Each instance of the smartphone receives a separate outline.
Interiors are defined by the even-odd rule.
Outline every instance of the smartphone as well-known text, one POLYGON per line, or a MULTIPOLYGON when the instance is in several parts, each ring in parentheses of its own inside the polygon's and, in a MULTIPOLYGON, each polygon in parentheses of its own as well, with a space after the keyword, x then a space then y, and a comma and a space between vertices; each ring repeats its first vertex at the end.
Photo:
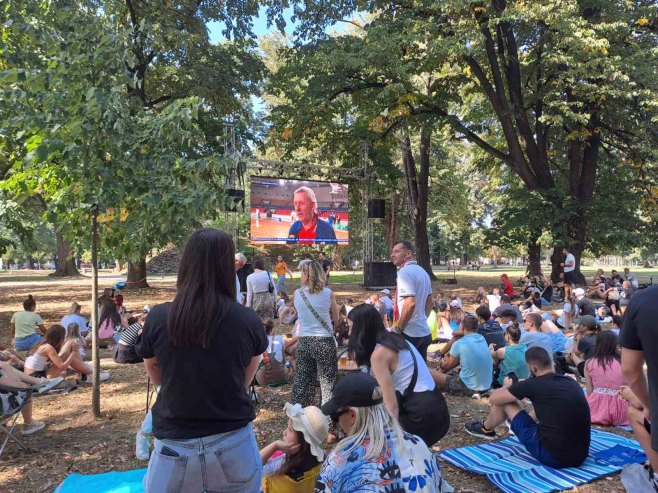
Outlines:
POLYGON ((160 454, 165 456, 174 457, 179 457, 178 453, 172 449, 166 446, 163 446, 160 451, 160 454))
POLYGON ((511 372, 506 376, 508 377, 512 380, 513 384, 515 384, 519 381, 518 377, 515 372, 511 372))

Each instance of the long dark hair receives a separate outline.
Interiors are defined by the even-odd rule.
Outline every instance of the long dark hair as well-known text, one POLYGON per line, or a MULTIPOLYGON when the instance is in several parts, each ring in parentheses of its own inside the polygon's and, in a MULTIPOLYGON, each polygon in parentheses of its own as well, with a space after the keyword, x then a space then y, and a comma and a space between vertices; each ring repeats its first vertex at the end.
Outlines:
POLYGON ((55 351, 59 352, 64 341, 66 335, 66 331, 64 327, 57 324, 55 324, 50 326, 47 330, 45 335, 43 339, 31 347, 28 354, 30 355, 35 353, 40 347, 46 344, 50 344, 55 350, 55 351))
POLYGON ((203 228, 192 233, 188 240, 179 265, 177 285, 177 294, 168 312, 167 332, 175 347, 186 347, 199 346, 208 348, 217 328, 228 311, 231 303, 235 301, 236 292, 235 253, 232 237, 221 229, 203 228))
POLYGON ((281 467, 277 473, 281 475, 286 475, 296 480, 297 480, 306 472, 321 463, 316 456, 312 454, 310 444, 306 441, 302 432, 295 430, 297 440, 301 445, 300 450, 294 454, 287 454, 281 467))
POLYGON ((402 336, 387 331, 383 323, 381 315, 372 305, 366 304, 361 304, 351 310, 347 317, 353 324, 349 338, 348 350, 353 357, 357 364, 361 366, 365 365, 370 366, 370 358, 374 350, 377 343, 382 345, 396 352, 408 349, 408 345, 402 336))
POLYGON ((620 361, 620 353, 618 343, 618 337, 616 333, 610 330, 600 331, 596 337, 596 342, 594 352, 592 358, 595 359, 604 371, 608 365, 612 365, 614 360, 620 361))
POLYGON ((107 321, 105 320, 110 320, 115 327, 121 323, 121 317, 116 308, 115 303, 111 298, 104 298, 101 303, 101 313, 99 322, 98 326, 100 327, 107 321))

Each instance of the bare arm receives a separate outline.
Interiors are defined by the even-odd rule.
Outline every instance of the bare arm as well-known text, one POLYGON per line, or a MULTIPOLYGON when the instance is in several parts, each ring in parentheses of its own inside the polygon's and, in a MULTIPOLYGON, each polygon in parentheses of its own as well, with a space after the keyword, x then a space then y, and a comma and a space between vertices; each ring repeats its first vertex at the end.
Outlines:
POLYGON ((385 347, 379 346, 373 352, 370 359, 372 371, 383 393, 383 398, 385 406, 391 414, 398 418, 399 412, 398 404, 390 368, 393 358, 398 356, 393 351, 385 347))
POLYGON ((40 330, 42 335, 46 335, 45 334, 47 330, 45 326, 45 324, 40 324, 37 326, 39 330, 40 330))
POLYGON ((589 395, 591 395, 594 389, 592 380, 587 367, 589 365, 585 364, 584 370, 585 376, 585 382, 588 396, 589 395))
POLYGON ((252 358, 249 364, 246 368, 245 373, 245 381, 244 386, 247 390, 251 384, 258 369, 259 363, 260 365, 261 355, 257 355, 252 358))
POLYGON ((446 354, 439 364, 439 368, 443 371, 446 372, 458 366, 459 364, 459 358, 456 358, 450 354, 446 354))
POLYGON ((645 360, 644 355, 642 351, 634 350, 623 348, 621 358, 622 372, 630 388, 637 398, 642 404, 645 409, 649 408, 648 386, 646 377, 644 373, 643 367, 645 360))
POLYGON ((335 327, 337 324, 340 320, 339 308, 336 301, 335 296, 333 292, 331 292, 330 305, 330 313, 331 319, 335 327))
POLYGON ((404 298, 402 311, 400 315, 398 326, 398 331, 402 332, 411 318, 414 312, 416 305, 416 296, 408 296, 404 298))
POLYGON ((427 298, 426 300, 425 307, 425 311, 427 318, 430 315, 433 309, 433 298, 431 293, 427 298))
POLYGON ((57 353, 53 347, 48 347, 50 348, 46 350, 46 354, 49 358, 55 367, 56 367, 60 370, 66 370, 69 366, 74 355, 73 350, 69 355, 66 360, 62 360, 57 353))
POLYGON ((516 402, 517 399, 511 394, 507 388, 500 388, 495 391, 490 395, 489 399, 489 403, 493 405, 502 405, 511 403, 516 402))
POLYGON ((144 366, 152 382, 156 386, 161 385, 161 372, 157 361, 154 356, 153 358, 148 358, 144 359, 144 366))

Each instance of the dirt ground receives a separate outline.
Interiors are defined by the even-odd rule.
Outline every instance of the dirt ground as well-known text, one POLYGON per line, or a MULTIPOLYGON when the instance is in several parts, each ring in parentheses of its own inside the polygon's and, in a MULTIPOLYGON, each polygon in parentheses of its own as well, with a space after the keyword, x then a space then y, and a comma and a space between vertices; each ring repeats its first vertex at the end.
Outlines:
MULTIPOLYGON (((147 377, 141 365, 116 365, 109 350, 102 350, 102 369, 111 373, 111 379, 102 385, 101 395, 102 419, 94 419, 91 412, 91 387, 85 384, 65 395, 40 396, 35 399, 34 418, 46 423, 46 430, 24 438, 31 450, 28 454, 13 444, 9 444, 0 462, 0 491, 8 493, 31 493, 50 492, 70 473, 94 474, 113 470, 120 471, 146 467, 146 462, 135 459, 135 435, 145 414, 147 377)), ((48 324, 59 322, 73 300, 83 304, 83 315, 88 318, 91 298, 89 280, 84 278, 71 281, 43 280, 30 281, 28 277, 17 281, 0 278, 0 343, 6 344, 10 341, 9 322, 13 312, 20 310, 23 299, 31 293, 37 301, 37 311, 48 324)), ((286 425, 282 409, 292 389, 289 385, 278 388, 258 388, 259 402, 255 425, 260 446, 279 438, 286 425)), ((464 423, 485 417, 488 407, 487 401, 447 396, 451 417, 451 427, 448 435, 441 440, 440 446, 445 449, 475 444, 479 441, 462 431, 464 423)), ((137 310, 146 304, 154 305, 172 299, 175 293, 173 281, 151 281, 151 288, 124 292, 126 307, 137 310)), ((446 295, 459 294, 465 302, 473 296, 478 285, 495 286, 498 273, 471 273, 467 276, 459 276, 459 285, 435 284, 434 291, 443 291, 446 295)), ((442 463, 443 476, 460 492, 480 492, 498 491, 485 478, 442 463)), ((618 474, 572 490, 584 493, 624 491, 618 474)), ((368 293, 355 283, 332 286, 340 303, 348 296, 358 301, 366 299, 368 293)), ((115 280, 101 280, 100 288, 111 285, 115 280)), ((498 432, 505 436, 505 427, 498 432)))

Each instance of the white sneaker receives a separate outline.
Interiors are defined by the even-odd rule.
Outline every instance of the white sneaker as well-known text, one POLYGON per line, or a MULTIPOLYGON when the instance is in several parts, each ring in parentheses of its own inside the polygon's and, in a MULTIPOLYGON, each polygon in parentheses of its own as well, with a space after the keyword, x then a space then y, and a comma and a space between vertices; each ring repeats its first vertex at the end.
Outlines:
POLYGON ((34 386, 37 393, 43 393, 55 387, 65 379, 62 376, 50 379, 45 379, 40 383, 34 386))
POLYGON ((34 421, 30 424, 23 424, 22 433, 22 435, 30 435, 41 430, 45 427, 45 422, 34 421))

